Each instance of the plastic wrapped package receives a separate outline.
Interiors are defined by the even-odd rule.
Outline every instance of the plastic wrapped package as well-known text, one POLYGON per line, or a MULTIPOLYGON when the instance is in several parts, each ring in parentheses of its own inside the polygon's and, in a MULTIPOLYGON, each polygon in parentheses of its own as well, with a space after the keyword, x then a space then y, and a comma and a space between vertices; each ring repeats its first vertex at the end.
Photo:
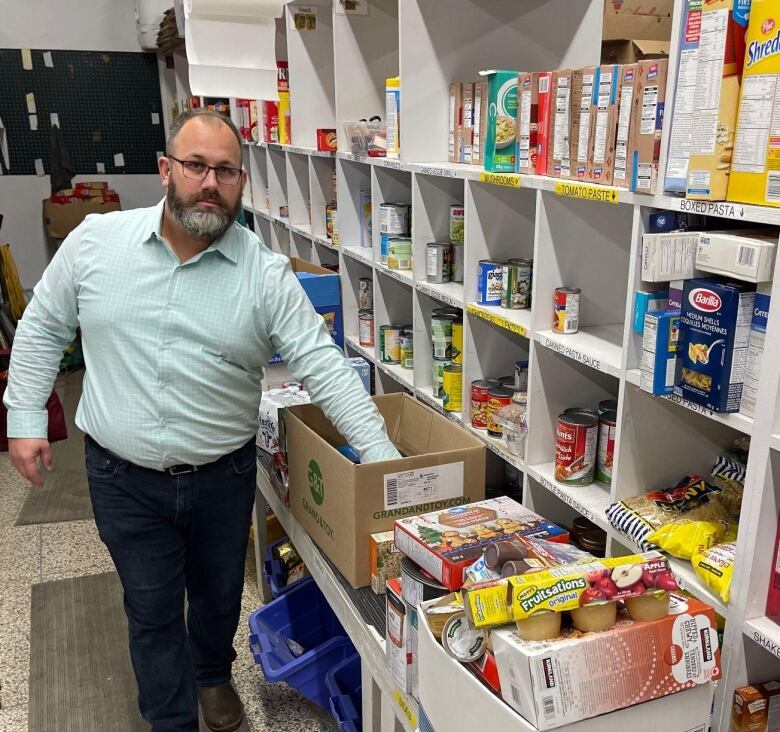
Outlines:
POLYGON ((514 455, 523 457, 525 448, 525 438, 528 430, 527 421, 527 409, 526 404, 513 400, 510 404, 503 407, 494 413, 493 420, 502 427, 503 433, 508 451, 514 455))
POLYGON ((728 541, 703 550, 694 554, 691 560, 697 576, 727 604, 730 600, 730 588, 735 560, 736 548, 736 541, 728 541))

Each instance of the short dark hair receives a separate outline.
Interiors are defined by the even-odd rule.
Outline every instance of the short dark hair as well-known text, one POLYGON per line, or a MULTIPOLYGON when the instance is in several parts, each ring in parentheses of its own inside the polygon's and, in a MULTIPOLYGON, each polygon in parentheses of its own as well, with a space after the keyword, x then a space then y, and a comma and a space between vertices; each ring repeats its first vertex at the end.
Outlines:
POLYGON ((237 142, 240 156, 242 141, 238 130, 230 118, 219 112, 209 109, 201 108, 187 110, 181 113, 174 119, 167 136, 166 145, 166 153, 169 155, 176 137, 186 123, 195 118, 201 118, 205 121, 221 122, 229 128, 235 137, 237 142))

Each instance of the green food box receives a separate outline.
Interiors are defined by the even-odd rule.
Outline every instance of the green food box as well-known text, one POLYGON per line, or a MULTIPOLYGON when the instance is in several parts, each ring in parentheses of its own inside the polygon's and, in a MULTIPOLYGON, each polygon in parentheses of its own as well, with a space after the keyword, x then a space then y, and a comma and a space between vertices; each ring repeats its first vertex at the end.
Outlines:
POLYGON ((479 73, 488 80, 488 112, 487 133, 485 141, 484 170, 491 172, 516 172, 517 158, 517 139, 518 81, 519 72, 506 70, 486 70, 479 73))

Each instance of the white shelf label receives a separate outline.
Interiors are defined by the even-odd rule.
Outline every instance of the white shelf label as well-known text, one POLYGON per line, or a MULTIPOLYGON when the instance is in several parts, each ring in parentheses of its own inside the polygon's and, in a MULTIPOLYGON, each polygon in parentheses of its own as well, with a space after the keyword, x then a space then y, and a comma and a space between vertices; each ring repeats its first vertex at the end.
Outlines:
POLYGON ((418 172, 422 174, 446 177, 458 177, 457 171, 445 168, 426 166, 420 166, 418 172))
POLYGON ((581 515, 595 524, 599 526, 599 520, 594 513, 583 507, 581 503, 575 500, 567 493, 563 491, 554 483, 540 475, 539 478, 541 485, 572 507, 581 515))
POLYGON ((461 303, 460 303, 448 295, 443 293, 440 291, 418 282, 417 289, 424 294, 435 299, 445 302, 456 307, 462 307, 461 303))
POLYGON ((780 644, 773 641, 758 631, 752 630, 752 639, 763 648, 777 657, 780 658, 780 644))
POLYGON ((726 202, 717 202, 701 201, 685 199, 672 199, 671 208, 684 212, 690 212, 705 215, 710 215, 735 219, 743 219, 746 213, 744 207, 740 205, 726 202))
POLYGON ((400 161, 392 159, 384 159, 383 164, 382 162, 383 167, 398 170, 402 170, 403 168, 402 164, 400 161))
POLYGON ((542 338, 541 342, 544 347, 557 352, 592 368, 607 373, 611 373, 610 370, 603 368, 601 360, 586 355, 570 347, 557 342, 549 338, 542 338))

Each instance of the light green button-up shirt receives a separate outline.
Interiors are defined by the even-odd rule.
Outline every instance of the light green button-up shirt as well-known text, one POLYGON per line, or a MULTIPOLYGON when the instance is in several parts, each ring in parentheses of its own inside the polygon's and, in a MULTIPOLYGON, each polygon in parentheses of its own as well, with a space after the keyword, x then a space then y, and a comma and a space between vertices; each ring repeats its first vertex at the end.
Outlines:
POLYGON ((106 449, 134 463, 158 470, 182 463, 205 464, 245 444, 256 432, 264 364, 277 351, 344 438, 360 452, 364 463, 399 456, 386 434, 384 423, 355 372, 332 341, 322 319, 312 307, 285 257, 269 251, 252 232, 235 223, 205 251, 182 264, 160 235, 164 200, 155 207, 90 216, 65 240, 45 272, 16 332, 5 398, 9 437, 46 438, 47 414, 45 407, 64 350, 81 326, 86 376, 75 423, 106 449))

